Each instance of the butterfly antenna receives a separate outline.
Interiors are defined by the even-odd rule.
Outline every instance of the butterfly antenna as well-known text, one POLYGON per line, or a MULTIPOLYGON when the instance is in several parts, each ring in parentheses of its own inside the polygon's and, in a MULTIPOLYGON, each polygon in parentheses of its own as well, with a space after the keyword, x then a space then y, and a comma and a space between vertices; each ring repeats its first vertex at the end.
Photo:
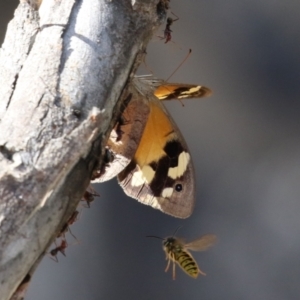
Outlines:
POLYGON ((166 80, 167 83, 169 80, 177 71, 185 62, 189 57, 191 54, 192 50, 190 49, 189 48, 189 53, 187 55, 184 59, 179 65, 171 74, 166 80))

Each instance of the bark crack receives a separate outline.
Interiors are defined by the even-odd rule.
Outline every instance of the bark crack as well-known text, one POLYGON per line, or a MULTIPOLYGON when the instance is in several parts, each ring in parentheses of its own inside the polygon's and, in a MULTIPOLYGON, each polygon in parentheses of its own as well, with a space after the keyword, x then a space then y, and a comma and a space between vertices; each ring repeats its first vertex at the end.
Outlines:
POLYGON ((2 154, 7 160, 12 161, 12 156, 13 158, 14 151, 12 151, 9 149, 4 145, 3 145, 1 146, 0 147, 0 153, 2 153, 2 154))

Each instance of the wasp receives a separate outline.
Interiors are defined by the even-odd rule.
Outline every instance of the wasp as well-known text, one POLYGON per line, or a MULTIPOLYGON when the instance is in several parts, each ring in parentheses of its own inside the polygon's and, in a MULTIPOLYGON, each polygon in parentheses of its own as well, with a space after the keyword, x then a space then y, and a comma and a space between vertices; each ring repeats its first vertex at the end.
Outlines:
POLYGON ((163 240, 163 249, 166 254, 166 259, 168 262, 166 267, 165 272, 167 272, 170 266, 171 260, 173 263, 173 280, 175 280, 175 267, 176 263, 181 267, 184 272, 193 278, 197 278, 199 274, 206 275, 203 271, 201 271, 197 263, 189 251, 202 251, 206 250, 213 245, 216 241, 216 236, 211 234, 203 235, 203 236, 188 243, 185 243, 183 239, 173 236, 165 238, 161 238, 156 236, 147 236, 158 238, 163 240))

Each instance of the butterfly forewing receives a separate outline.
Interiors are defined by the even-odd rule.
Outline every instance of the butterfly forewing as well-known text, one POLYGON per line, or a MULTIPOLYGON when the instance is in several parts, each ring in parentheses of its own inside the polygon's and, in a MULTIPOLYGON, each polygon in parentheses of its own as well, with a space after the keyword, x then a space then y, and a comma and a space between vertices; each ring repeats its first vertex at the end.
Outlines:
POLYGON ((198 98, 208 96, 210 96, 212 92, 209 88, 202 86, 197 85, 181 84, 179 84, 165 83, 157 87, 154 93, 157 98, 161 100, 183 99, 194 98, 198 98))

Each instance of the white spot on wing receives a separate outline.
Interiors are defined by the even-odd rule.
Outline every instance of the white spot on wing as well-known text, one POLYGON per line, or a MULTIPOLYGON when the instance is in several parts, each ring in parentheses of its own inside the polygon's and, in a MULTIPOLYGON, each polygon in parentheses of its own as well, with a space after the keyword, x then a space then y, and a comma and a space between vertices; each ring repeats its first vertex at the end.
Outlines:
POLYGON ((191 94, 198 92, 201 88, 201 86, 195 86, 197 87, 190 88, 188 92, 186 92, 190 94, 193 93, 191 94))
POLYGON ((177 166, 173 168, 169 168, 168 172, 168 176, 174 180, 182 176, 186 170, 190 160, 190 156, 189 153, 183 151, 179 156, 178 159, 178 166, 177 166))
POLYGON ((162 193, 162 197, 165 198, 170 198, 172 196, 173 192, 173 188, 169 188, 171 187, 163 189, 162 193))
POLYGON ((143 168, 138 171, 134 172, 131 183, 132 186, 140 186, 146 183, 147 184, 149 184, 153 179, 155 175, 155 172, 150 166, 146 165, 143 168))
POLYGON ((157 198, 150 194, 149 194, 147 195, 146 195, 144 199, 140 200, 138 201, 140 201, 144 204, 148 205, 156 209, 162 210, 161 209, 161 205, 159 203, 157 198))
POLYGON ((187 91, 181 93, 178 97, 179 99, 191 97, 194 94, 198 92, 201 88, 201 86, 195 86, 197 87, 193 87, 191 88, 187 91))
POLYGON ((161 100, 166 99, 168 95, 164 95, 166 96, 159 96, 160 101, 161 100))

